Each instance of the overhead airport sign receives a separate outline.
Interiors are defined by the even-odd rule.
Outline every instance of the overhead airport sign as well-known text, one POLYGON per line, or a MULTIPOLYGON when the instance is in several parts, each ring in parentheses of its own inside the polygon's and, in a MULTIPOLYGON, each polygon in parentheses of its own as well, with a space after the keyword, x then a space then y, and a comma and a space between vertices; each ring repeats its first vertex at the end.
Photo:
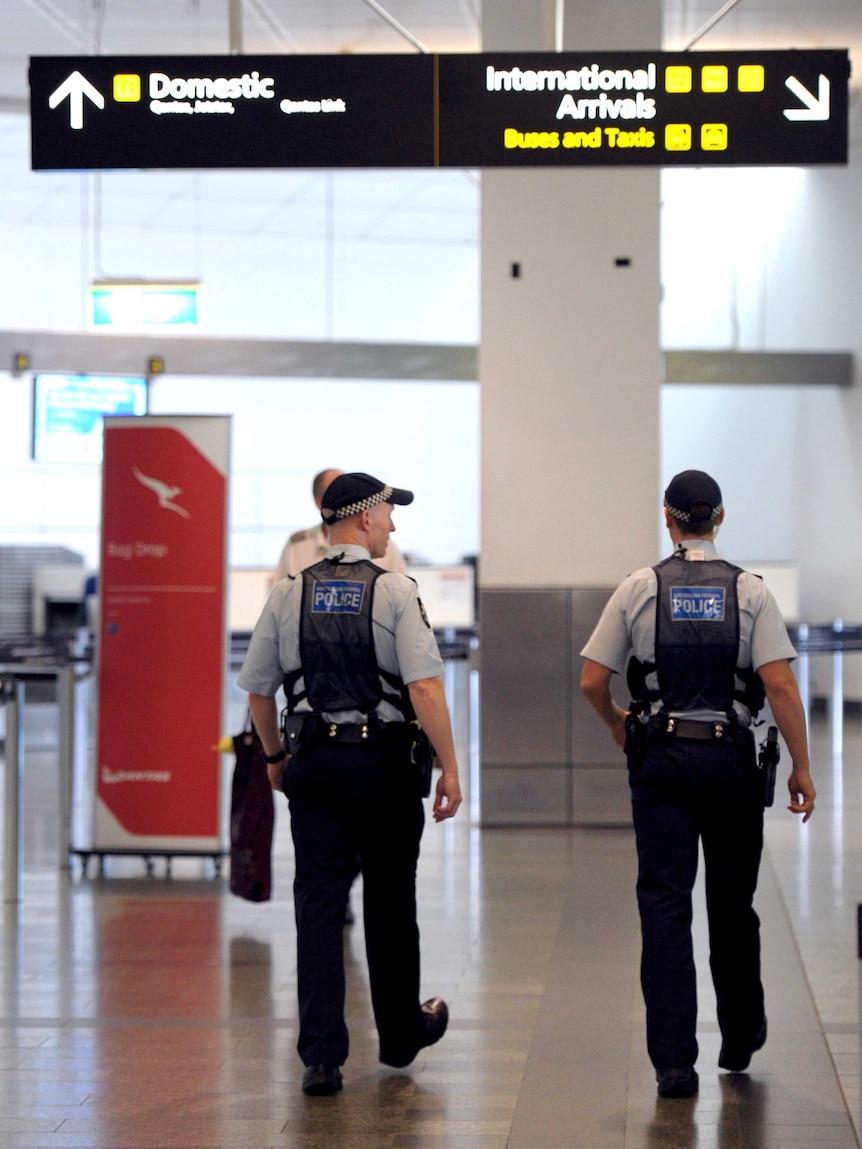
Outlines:
POLYGON ((448 166, 589 165, 733 165, 846 163, 849 63, 847 51, 746 52, 523 54, 442 57, 440 63, 439 106, 441 162, 448 166))
POLYGON ((70 57, 36 57, 30 63, 32 154, 33 170, 257 168, 615 166, 834 164, 847 162, 849 53, 838 50, 702 52, 491 53, 454 55, 70 57))
POLYGON ((419 167, 433 164, 433 59, 426 56, 292 56, 33 58, 30 65, 32 154, 33 169, 380 167, 419 167))

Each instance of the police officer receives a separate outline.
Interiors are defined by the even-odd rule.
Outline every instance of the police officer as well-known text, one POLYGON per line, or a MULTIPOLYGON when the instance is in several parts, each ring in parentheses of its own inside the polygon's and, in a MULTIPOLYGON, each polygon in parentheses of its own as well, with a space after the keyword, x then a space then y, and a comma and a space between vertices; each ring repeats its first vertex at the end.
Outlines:
POLYGON ((627 756, 639 862, 637 891, 642 930, 641 981, 647 1010, 647 1042, 661 1097, 688 1097, 697 1092, 696 981, 691 933, 692 893, 701 841, 704 855, 711 966, 722 1040, 719 1067, 743 1072, 766 1040, 767 1026, 760 972, 759 920, 752 906, 762 849, 763 793, 750 724, 765 695, 793 761, 788 781, 789 809, 807 821, 814 808, 815 790, 810 776, 805 714, 789 661, 796 656, 774 598, 760 579, 717 558, 713 539, 725 515, 719 485, 705 472, 690 469, 674 477, 664 495, 665 522, 675 549, 673 555, 655 567, 636 570, 616 589, 583 651, 582 691, 627 756), (610 693, 611 676, 622 671, 631 650, 628 680, 632 696, 630 713, 616 705, 610 693))
POLYGON ((462 800, 439 651, 411 578, 381 570, 372 560, 384 554, 391 531, 393 505, 411 504, 414 495, 361 472, 337 476, 324 493, 321 510, 331 544, 324 560, 276 585, 256 626, 238 682, 249 694, 251 713, 263 743, 271 784, 288 796, 296 862, 294 890, 297 931, 297 968, 300 1028, 298 1050, 306 1067, 302 1087, 308 1094, 329 1095, 342 1089, 341 1068, 348 1056, 348 1034, 344 1018, 345 985, 342 926, 357 855, 363 872, 366 951, 381 1062, 395 1067, 407 1066, 421 1049, 441 1039, 448 1022, 448 1006, 438 998, 419 1004, 420 961, 415 882, 424 811, 419 771, 413 760, 418 722, 435 750, 441 770, 432 807, 436 822, 454 816, 462 800), (274 695, 283 684, 287 701, 285 731, 290 755, 284 750, 274 695))

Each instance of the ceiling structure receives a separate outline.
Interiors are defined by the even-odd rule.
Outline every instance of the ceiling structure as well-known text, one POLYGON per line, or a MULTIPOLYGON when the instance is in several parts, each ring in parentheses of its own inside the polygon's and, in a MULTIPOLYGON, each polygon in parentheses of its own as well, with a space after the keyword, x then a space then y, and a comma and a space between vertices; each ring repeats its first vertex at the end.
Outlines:
MULTIPOLYGON (((246 54, 416 52, 473 52, 481 50, 481 0, 3 0, 0 48, 0 224, 33 226, 74 225, 81 217, 81 181, 88 178, 77 173, 33 173, 29 170, 28 65, 29 56, 96 55, 228 54, 232 36, 246 54)), ((89 177, 97 191, 88 212, 122 226, 181 230, 193 224, 200 234, 327 226, 319 205, 325 201, 325 172, 267 172, 242 181, 236 172, 111 173, 104 177, 89 177)), ((697 43, 704 49, 847 47, 862 61, 862 0, 676 0, 663 0, 664 50, 680 50, 721 13, 725 13, 697 43)), ((476 173, 447 173, 454 184, 441 214, 428 180, 439 173, 338 173, 339 200, 351 210, 338 212, 338 226, 372 242, 421 233, 428 242, 477 244, 476 173)), ((862 83, 861 65, 855 83, 862 83)))
MULTIPOLYGON (((27 62, 29 55, 169 54, 226 53, 231 49, 231 11, 240 13, 241 47, 247 54, 401 52, 405 51, 472 52, 481 48, 481 0, 144 0, 3 0, 3 33, 0 45, 0 109, 27 110, 27 62)), ((862 49, 862 2, 855 0, 735 0, 663 0, 664 49, 679 50, 722 11, 727 12, 700 41, 699 47, 714 49, 848 47, 856 56, 862 49)))

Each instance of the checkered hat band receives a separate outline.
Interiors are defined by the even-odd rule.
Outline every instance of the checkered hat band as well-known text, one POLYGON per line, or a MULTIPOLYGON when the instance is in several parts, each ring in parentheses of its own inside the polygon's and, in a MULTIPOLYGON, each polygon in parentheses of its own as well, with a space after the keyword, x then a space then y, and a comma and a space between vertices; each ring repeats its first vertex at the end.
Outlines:
MULTIPOLYGON (((670 505, 665 498, 664 503, 665 507, 675 519, 684 522, 691 522, 691 517, 690 513, 682 511, 670 505)), ((710 518, 714 520, 718 517, 723 509, 723 504, 718 504, 712 511, 710 518)))
POLYGON ((379 492, 339 509, 335 513, 336 520, 345 519, 365 510, 369 510, 382 503, 390 501, 394 489, 389 486, 385 486, 379 492))

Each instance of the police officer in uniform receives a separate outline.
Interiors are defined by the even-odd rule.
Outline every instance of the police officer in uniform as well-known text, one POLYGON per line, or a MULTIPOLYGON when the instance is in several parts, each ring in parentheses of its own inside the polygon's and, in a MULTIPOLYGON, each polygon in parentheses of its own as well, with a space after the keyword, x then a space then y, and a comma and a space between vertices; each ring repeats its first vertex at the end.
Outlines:
POLYGON ((815 791, 810 774, 805 715, 790 661, 796 656, 774 598, 760 579, 719 559, 712 540, 725 515, 719 485, 706 473, 690 469, 674 477, 664 495, 665 520, 675 551, 664 563, 635 571, 616 589, 583 651, 582 691, 627 756, 639 863, 637 891, 643 938, 641 978, 647 1013, 647 1042, 661 1097, 689 1097, 697 1092, 696 981, 691 932, 692 900, 700 840, 704 855, 711 966, 722 1042, 718 1066, 733 1072, 743 1072, 766 1040, 767 1024, 761 980, 759 920, 752 906, 762 849, 763 792, 751 725, 765 695, 793 761, 788 779, 789 809, 807 821, 814 808, 815 791), (613 674, 623 672, 629 652, 630 712, 613 702, 610 685, 613 674))
POLYGON ((432 805, 436 822, 454 816, 462 800, 439 651, 411 578, 379 569, 373 560, 385 553, 394 504, 408 505, 414 495, 359 472, 338 475, 323 494, 322 509, 331 544, 324 560, 276 585, 256 626, 238 683, 248 692, 251 712, 264 747, 271 784, 288 796, 296 861, 294 886, 300 1031, 297 1049, 306 1067, 302 1088, 308 1094, 329 1095, 342 1089, 341 1067, 348 1057, 348 1034, 344 1018, 345 985, 342 926, 357 855, 362 863, 366 949, 381 1062, 398 1068, 408 1065, 420 1050, 442 1038, 448 1022, 448 1006, 438 997, 419 1005, 420 962, 415 883, 424 809, 416 749, 418 724, 433 747, 441 770, 432 805), (284 749, 274 695, 283 684, 287 701, 284 749))

